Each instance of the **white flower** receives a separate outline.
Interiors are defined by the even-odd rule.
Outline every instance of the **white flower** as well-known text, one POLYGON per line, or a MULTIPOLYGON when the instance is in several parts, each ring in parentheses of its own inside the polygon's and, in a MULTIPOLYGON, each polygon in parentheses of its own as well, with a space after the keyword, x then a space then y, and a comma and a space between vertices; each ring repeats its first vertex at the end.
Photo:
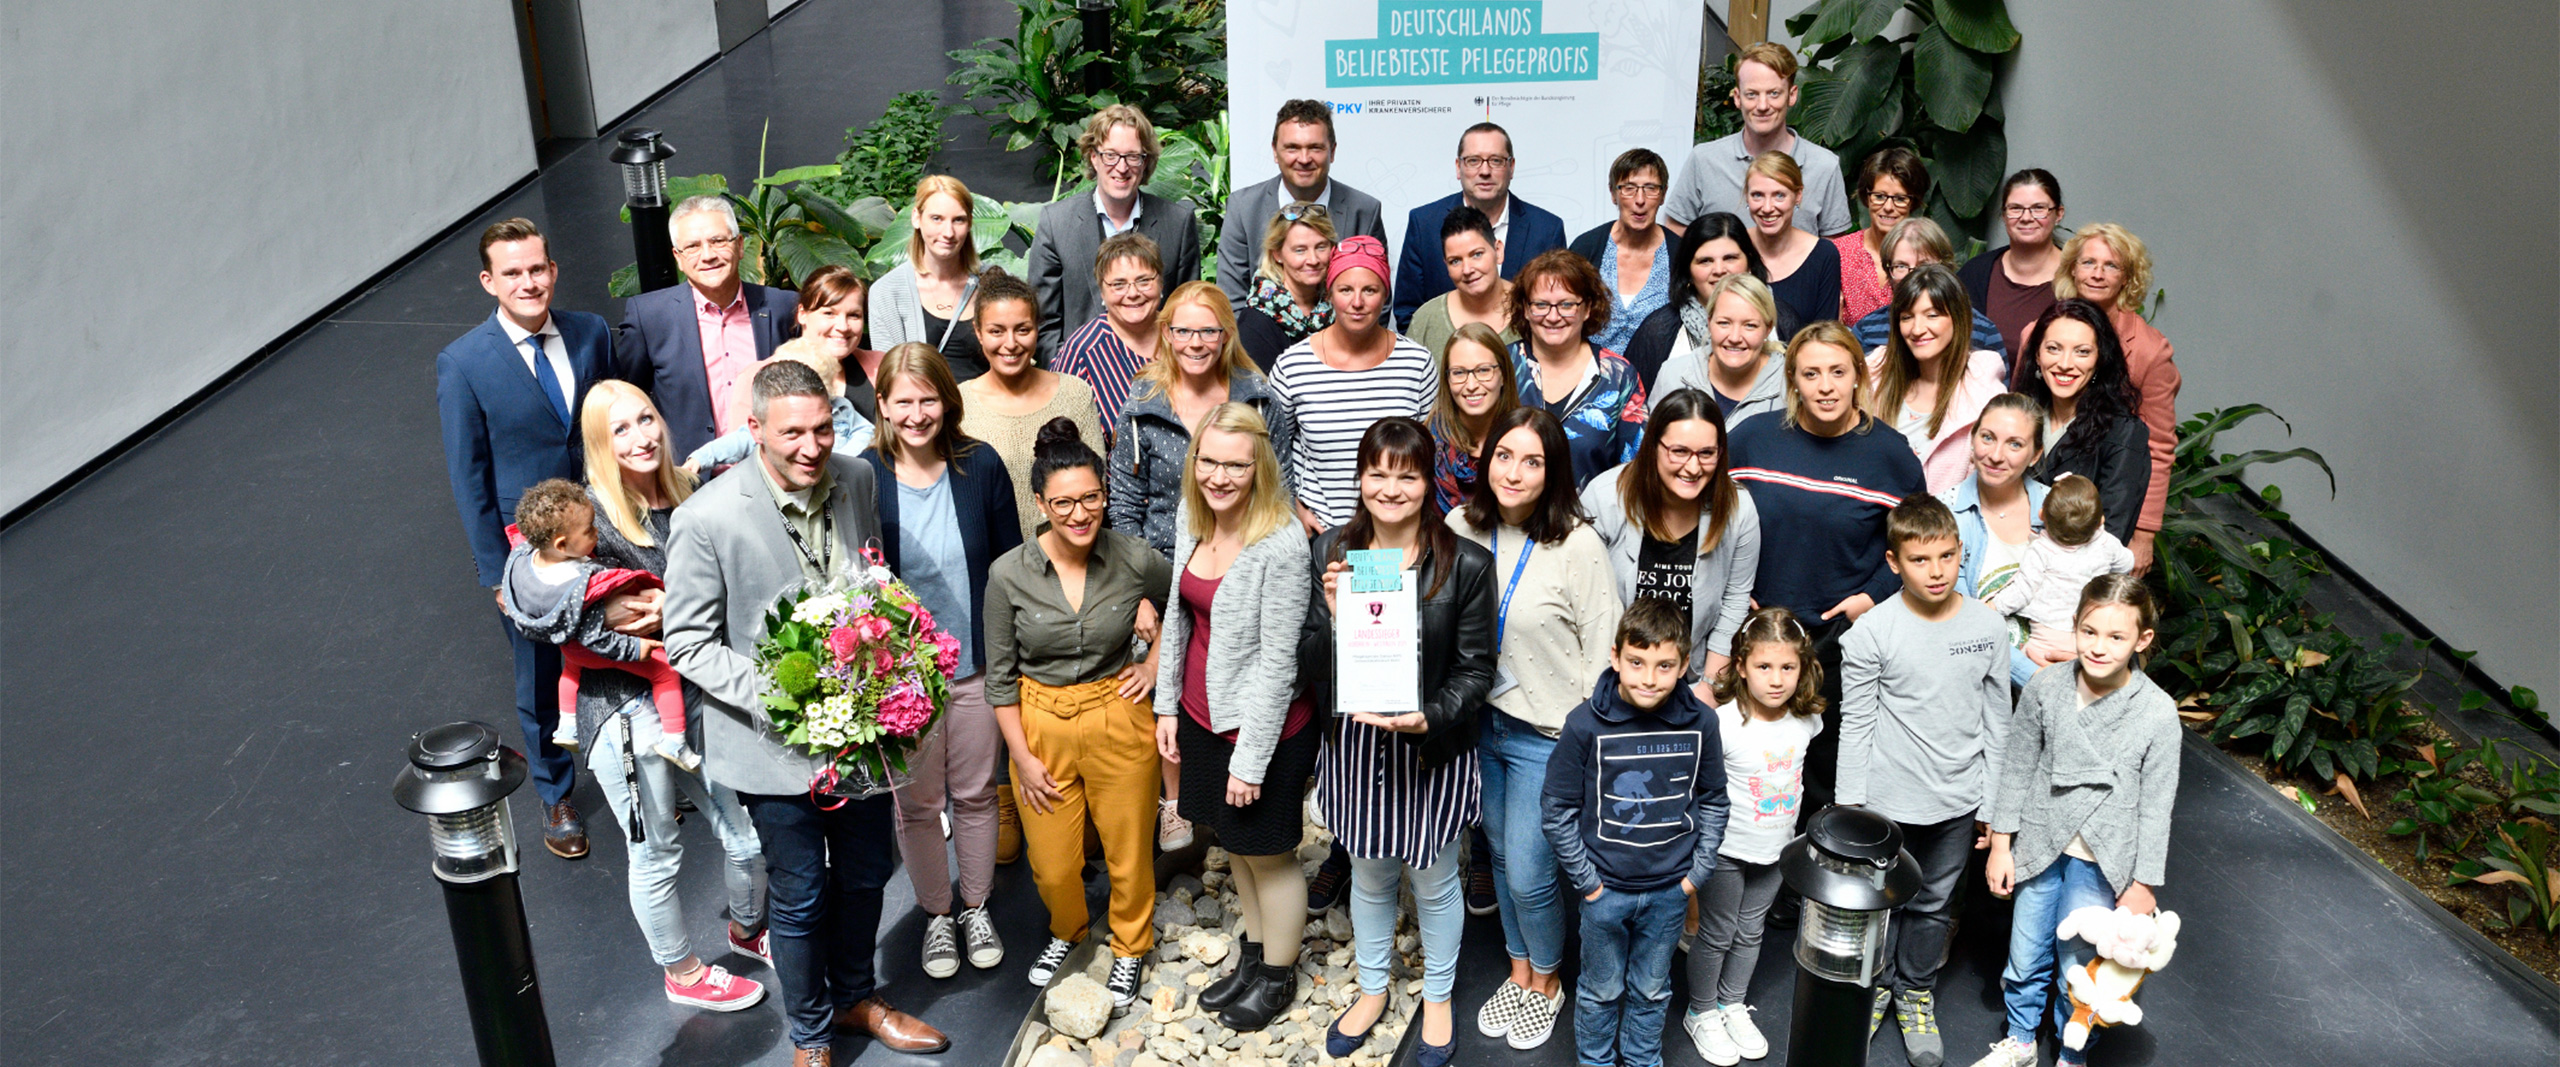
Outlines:
POLYGON ((805 599, 796 606, 792 615, 792 621, 810 625, 826 625, 833 616, 847 607, 849 601, 842 592, 830 592, 805 599))

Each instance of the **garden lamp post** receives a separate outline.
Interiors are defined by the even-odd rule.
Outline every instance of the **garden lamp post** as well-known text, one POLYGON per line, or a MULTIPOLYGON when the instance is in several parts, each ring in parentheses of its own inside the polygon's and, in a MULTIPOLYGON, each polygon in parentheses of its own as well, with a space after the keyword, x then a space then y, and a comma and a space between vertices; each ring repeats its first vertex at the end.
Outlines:
POLYGON ((681 281, 673 256, 672 238, 668 226, 669 210, 665 161, 677 153, 656 129, 633 126, 620 134, 610 158, 621 167, 626 191, 627 209, 632 227, 639 286, 642 293, 672 286, 681 281))
POLYGON ((1110 52, 1112 43, 1111 18, 1111 0, 1077 0, 1076 4, 1081 24, 1083 49, 1091 58, 1083 69, 1084 91, 1089 94, 1102 92, 1109 87, 1110 74, 1108 66, 1101 60, 1110 52))
POLYGON ((425 730, 410 739, 408 765, 394 776, 393 797, 402 807, 428 817, 433 873, 442 888, 478 1052, 482 1067, 553 1067, 555 1058, 532 957, 518 881, 519 854, 507 799, 527 778, 527 763, 520 753, 501 744, 495 728, 480 722, 457 722, 425 730))
POLYGON ((1805 833, 1785 847, 1779 861, 1784 882, 1804 899, 1794 954, 1800 966, 1793 1006, 1786 1067, 1852 1067, 1865 1063, 1872 985, 1882 966, 1890 911, 1916 893, 1920 879, 1914 860, 1902 847, 1901 832, 1893 821, 1864 808, 1831 806, 1813 816, 1805 833))

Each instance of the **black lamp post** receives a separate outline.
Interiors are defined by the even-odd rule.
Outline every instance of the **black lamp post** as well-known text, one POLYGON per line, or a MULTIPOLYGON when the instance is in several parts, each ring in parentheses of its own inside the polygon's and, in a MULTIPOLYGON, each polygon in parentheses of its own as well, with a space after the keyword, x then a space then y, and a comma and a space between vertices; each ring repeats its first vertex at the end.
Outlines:
POLYGON ((1890 911, 1916 893, 1920 879, 1914 860, 1903 850, 1900 829, 1889 819, 1863 808, 1832 806, 1814 815, 1803 834, 1786 847, 1779 861, 1784 882, 1804 899, 1794 954, 1800 966, 1791 1019, 1787 1067, 1854 1067, 1865 1063, 1873 983, 1882 966, 1890 911))
POLYGON ((1112 41, 1110 0, 1077 0, 1084 51, 1093 57, 1083 69, 1084 90, 1087 94, 1098 93, 1109 87, 1110 71, 1103 58, 1110 52, 1112 41))
POLYGON ((408 765, 394 777, 393 797, 403 808, 428 816, 433 853, 431 870, 442 886, 480 1063, 485 1067, 554 1067, 555 1058, 532 958, 517 875, 519 855, 507 799, 528 777, 525 757, 500 743, 495 729, 481 722, 459 722, 429 729, 411 738, 408 765))
POLYGON ((677 284, 681 280, 673 256, 672 238, 668 226, 669 210, 665 161, 677 153, 655 129, 636 127, 622 131, 610 159, 622 167, 641 292, 652 291, 677 284))

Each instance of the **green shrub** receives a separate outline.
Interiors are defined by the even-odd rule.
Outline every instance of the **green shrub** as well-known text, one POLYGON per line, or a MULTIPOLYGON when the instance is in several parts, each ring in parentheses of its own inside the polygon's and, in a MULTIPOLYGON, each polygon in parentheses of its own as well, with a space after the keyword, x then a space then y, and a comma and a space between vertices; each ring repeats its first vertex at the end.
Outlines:
POLYGON ((876 196, 894 205, 910 203, 916 183, 927 173, 933 156, 954 138, 943 135, 944 120, 949 111, 933 90, 917 90, 896 95, 879 118, 866 127, 846 130, 846 147, 837 159, 838 175, 812 181, 818 191, 842 204, 876 196))
POLYGON ((1798 81, 1802 91, 1790 120, 1805 137, 1834 149, 1845 166, 1853 169, 1870 153, 1893 144, 1907 145, 1924 158, 1934 185, 1925 211, 1952 235, 1970 232, 1990 213, 1992 197, 2007 167, 1997 56, 2015 50, 2020 39, 2000 0, 1824 0, 1785 22, 1811 55, 1798 81), (1901 13, 1909 13, 1914 32, 1890 40, 1882 34, 1901 13))
POLYGON ((1043 172, 1066 181, 1077 169, 1071 145, 1083 121, 1100 108, 1117 102, 1136 106, 1160 131, 1184 129, 1212 119, 1225 105, 1224 0, 1113 0, 1110 49, 1099 55, 1085 50, 1082 25, 1074 0, 1012 0, 1018 9, 1018 28, 1014 37, 985 39, 948 55, 962 66, 948 80, 965 87, 973 112, 991 118, 991 137, 1003 140, 1009 152, 1038 148, 1044 153, 1043 172), (1086 67, 1105 65, 1104 89, 1086 93, 1086 67))

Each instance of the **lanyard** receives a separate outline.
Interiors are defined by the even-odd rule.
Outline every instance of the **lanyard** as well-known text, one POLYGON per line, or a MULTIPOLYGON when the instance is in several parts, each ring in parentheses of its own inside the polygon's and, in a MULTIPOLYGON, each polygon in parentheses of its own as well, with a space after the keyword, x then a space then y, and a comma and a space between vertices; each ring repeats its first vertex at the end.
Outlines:
POLYGON ((823 582, 829 576, 835 539, 831 505, 832 491, 827 498, 812 501, 819 513, 821 543, 817 552, 813 553, 806 541, 778 504, 776 513, 795 548, 805 563, 816 570, 818 579, 823 582))
MULTIPOLYGON (((1496 639, 1497 654, 1501 647, 1511 601, 1518 588, 1527 563, 1537 543, 1529 538, 1514 567, 1510 580, 1504 588, 1498 609, 1496 639)), ((1489 548, 1498 563, 1499 555, 1499 521, 1489 534, 1489 548)))

